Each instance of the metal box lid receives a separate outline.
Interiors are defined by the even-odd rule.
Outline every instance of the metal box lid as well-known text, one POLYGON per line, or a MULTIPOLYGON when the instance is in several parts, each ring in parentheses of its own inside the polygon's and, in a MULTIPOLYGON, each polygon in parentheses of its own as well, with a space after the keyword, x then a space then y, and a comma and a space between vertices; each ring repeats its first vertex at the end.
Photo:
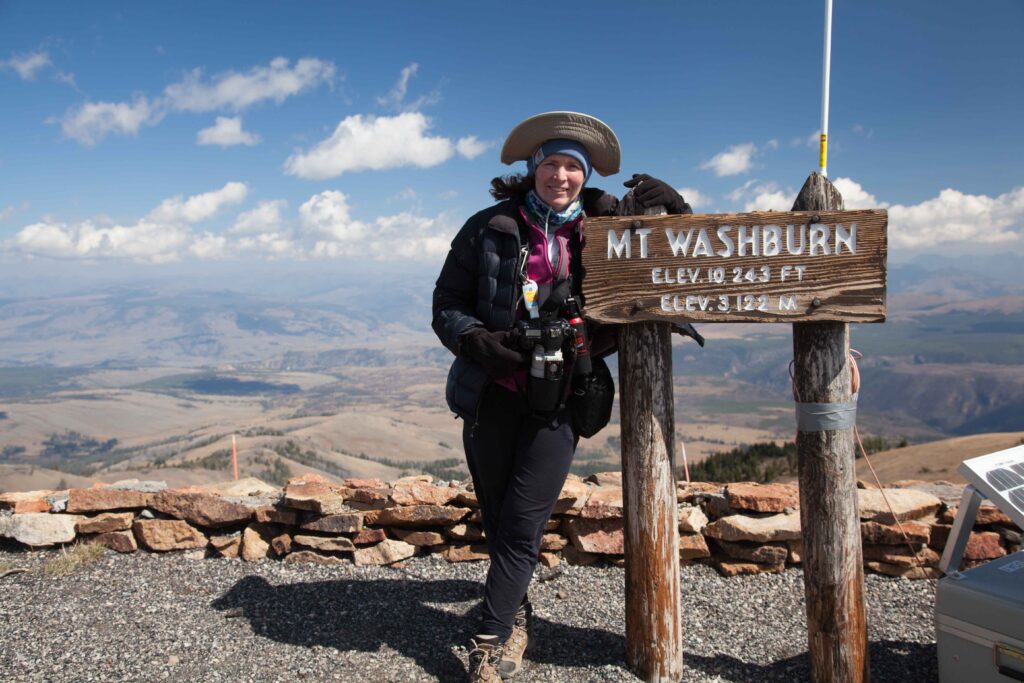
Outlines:
POLYGON ((1024 550, 962 572, 951 574, 937 582, 935 615, 943 615, 986 628, 1024 641, 1024 550))

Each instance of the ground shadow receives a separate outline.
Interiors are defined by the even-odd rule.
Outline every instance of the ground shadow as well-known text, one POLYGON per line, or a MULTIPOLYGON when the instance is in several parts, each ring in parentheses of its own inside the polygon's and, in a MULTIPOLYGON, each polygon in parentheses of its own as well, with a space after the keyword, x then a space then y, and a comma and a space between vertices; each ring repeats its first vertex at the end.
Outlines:
MULTIPOLYGON (((479 606, 465 614, 448 612, 429 604, 479 601, 481 589, 480 583, 463 580, 343 580, 272 585, 263 577, 249 576, 239 581, 224 595, 212 602, 214 609, 231 612, 231 617, 247 619, 255 634, 280 642, 308 647, 318 645, 344 651, 374 652, 384 644, 415 661, 425 672, 442 680, 452 680, 464 676, 464 665, 453 651, 453 646, 466 644, 474 632, 479 617, 479 606)), ((598 629, 572 627, 538 618, 535 622, 538 645, 529 655, 533 661, 566 666, 620 664, 624 656, 624 639, 621 635, 598 629)))
MULTIPOLYGON (((903 641, 869 641, 869 654, 872 680, 881 682, 892 681, 913 681, 917 683, 930 683, 938 681, 937 649, 935 643, 922 643, 903 641)), ((684 657, 685 667, 721 677, 723 680, 740 682, 757 681, 764 683, 775 681, 788 683, 799 680, 810 680, 809 655, 805 652, 794 656, 767 664, 745 662, 734 657, 722 654, 707 656, 685 653, 684 657)))

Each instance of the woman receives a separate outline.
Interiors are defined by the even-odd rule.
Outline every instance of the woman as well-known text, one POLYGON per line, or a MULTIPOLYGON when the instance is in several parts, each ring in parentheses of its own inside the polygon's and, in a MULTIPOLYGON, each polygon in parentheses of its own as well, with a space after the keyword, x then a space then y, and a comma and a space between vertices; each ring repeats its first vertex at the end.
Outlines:
MULTIPOLYGON (((527 174, 492 179, 492 195, 501 202, 472 216, 456 236, 436 284, 433 301, 433 330, 455 355, 446 390, 449 407, 464 419, 463 440, 469 469, 481 509, 490 562, 484 593, 482 620, 469 657, 470 681, 497 681, 518 672, 529 637, 532 609, 526 592, 537 561, 542 533, 569 471, 578 436, 563 404, 538 410, 529 388, 530 347, 516 321, 536 319, 558 284, 568 279, 573 295, 579 293, 583 217, 639 213, 648 206, 664 205, 670 213, 690 213, 690 208, 676 191, 660 180, 637 174, 624 184, 633 190, 624 201, 585 186, 593 170, 604 177, 619 172, 619 140, 608 126, 594 117, 572 112, 549 112, 522 121, 507 137, 500 156, 504 164, 527 161, 527 174)), ((592 338, 591 350, 596 355, 613 350, 614 329, 592 338)))

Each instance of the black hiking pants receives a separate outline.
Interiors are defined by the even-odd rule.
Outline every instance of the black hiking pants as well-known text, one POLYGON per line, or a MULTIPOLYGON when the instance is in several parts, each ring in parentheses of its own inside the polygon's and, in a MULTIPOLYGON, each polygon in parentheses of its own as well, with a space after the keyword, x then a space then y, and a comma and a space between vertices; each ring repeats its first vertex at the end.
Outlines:
POLYGON ((524 396, 492 383, 482 397, 476 422, 464 424, 463 439, 469 468, 481 510, 490 560, 484 593, 482 621, 479 633, 499 636, 503 641, 510 635, 516 611, 526 600, 527 590, 537 562, 544 529, 569 471, 578 439, 572 429, 567 413, 563 411, 552 420, 544 421, 530 413, 524 396))

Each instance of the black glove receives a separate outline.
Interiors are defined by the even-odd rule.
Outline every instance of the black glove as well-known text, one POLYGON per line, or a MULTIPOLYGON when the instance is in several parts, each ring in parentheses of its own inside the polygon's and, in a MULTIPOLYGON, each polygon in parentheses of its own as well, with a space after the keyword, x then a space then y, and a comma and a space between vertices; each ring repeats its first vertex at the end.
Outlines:
POLYGON ((475 327, 460 335, 461 352, 480 365, 494 379, 507 377, 516 371, 524 368, 526 361, 524 354, 518 350, 518 331, 514 329, 509 331, 489 331, 482 327, 475 327))
POLYGON ((632 189, 635 198, 640 207, 644 209, 660 205, 665 207, 669 214, 692 214, 692 209, 675 189, 663 181, 652 177, 646 174, 633 174, 631 179, 623 183, 625 187, 632 189))

